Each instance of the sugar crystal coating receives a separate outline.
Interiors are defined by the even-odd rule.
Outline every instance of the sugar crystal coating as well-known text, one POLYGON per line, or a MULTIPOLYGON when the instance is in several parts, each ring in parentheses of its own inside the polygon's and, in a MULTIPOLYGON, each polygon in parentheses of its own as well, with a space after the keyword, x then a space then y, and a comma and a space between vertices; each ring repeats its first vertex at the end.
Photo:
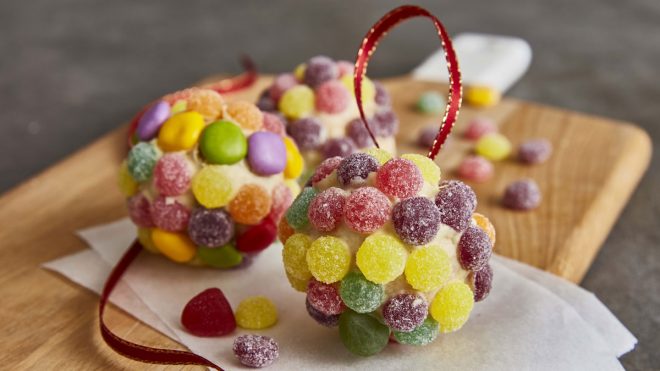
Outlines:
POLYGON ((231 216, 236 222, 249 225, 253 225, 259 223, 270 211, 272 201, 270 195, 266 189, 259 185, 255 184, 246 184, 241 187, 236 195, 231 201, 228 206, 228 210, 231 216))
POLYGON ((308 116, 313 112, 315 105, 315 98, 313 90, 304 85, 297 85, 287 90, 280 99, 278 105, 279 111, 289 119, 294 120, 308 116))
POLYGON ((478 182, 483 182, 489 180, 494 175, 494 167, 492 163, 484 157, 476 155, 470 155, 463 159, 457 171, 459 177, 464 178, 462 179, 478 182))
POLYGON ((367 279, 373 282, 383 284, 390 282, 402 274, 405 268, 408 253, 406 248, 398 239, 391 235, 383 233, 377 233, 369 236, 363 241, 356 254, 356 264, 367 279))
POLYGON ((492 253, 492 244, 486 233, 481 228, 471 225, 462 234, 457 247, 457 255, 459 262, 464 269, 472 271, 478 270, 485 266, 488 262, 492 253))
POLYGON ((199 172, 195 174, 192 180, 192 191, 197 201, 202 205, 208 208, 215 208, 224 206, 228 204, 234 194, 234 190, 231 182, 226 173, 220 165, 210 165, 202 168, 199 172))
POLYGON ((338 325, 340 314, 333 314, 329 315, 322 312, 317 309, 306 299, 306 308, 309 315, 318 323, 326 327, 333 327, 338 325))
POLYGON ((348 273, 351 262, 351 253, 349 248, 345 241, 339 238, 332 236, 322 236, 313 241, 310 247, 307 251, 306 260, 310 271, 317 280, 328 284, 339 281, 348 273))
POLYGON ((487 134, 493 133, 497 131, 496 127, 492 120, 484 117, 476 117, 469 122, 466 130, 464 133, 464 138, 472 140, 476 140, 487 134))
POLYGON ((309 236, 301 233, 295 233, 286 240, 282 253, 285 270, 288 273, 286 274, 301 280, 309 280, 312 276, 307 263, 307 252, 311 246, 312 240, 309 236))
POLYGON ((158 159, 158 151, 154 146, 146 142, 140 142, 131 148, 128 154, 127 163, 128 170, 132 177, 138 182, 143 182, 151 178, 152 173, 158 159))
POLYGON ((440 218, 441 222, 460 232, 466 229, 469 225, 472 214, 476 207, 476 196, 473 190, 463 182, 455 180, 448 180, 441 182, 437 196, 436 194, 435 202, 440 212, 440 218))
POLYGON ((259 130, 263 124, 263 118, 262 113, 254 104, 243 101, 234 101, 229 103, 228 104, 226 109, 228 115, 232 118, 243 128, 249 130, 259 130))
POLYGON ((433 126, 429 126, 421 130, 418 135, 417 144, 420 148, 429 149, 433 145, 438 134, 438 128, 433 126))
POLYGON ((151 208, 149 200, 141 193, 139 193, 127 199, 127 207, 129 215, 131 219, 137 226, 145 228, 155 227, 151 213, 151 208))
POLYGON ((442 95, 434 91, 427 91, 422 94, 419 98, 417 102, 417 108, 421 113, 428 114, 436 114, 444 112, 445 108, 445 101, 442 95))
POLYGON ((307 302, 317 310, 326 315, 337 315, 341 313, 345 310, 345 306, 340 296, 337 284, 326 284, 313 279, 311 279, 308 284, 307 295, 307 302))
POLYGON ((439 333, 439 324, 429 316, 422 324, 410 332, 404 332, 394 331, 393 334, 395 340, 401 344, 422 346, 433 342, 437 337, 439 333))
POLYGON ((356 313, 349 310, 341 314, 339 321, 339 331, 342 342, 348 350, 357 355, 364 356, 368 356, 376 354, 383 350, 388 345, 390 331, 388 327, 380 322, 373 315, 356 313))
POLYGON ((246 335, 242 335, 235 339, 233 346, 233 353, 243 365, 250 367, 257 368, 265 367, 271 365, 279 356, 279 348, 277 342, 269 337, 250 334, 246 335))
POLYGON ((263 329, 273 326, 277 321, 278 316, 277 309, 271 300, 264 296, 253 296, 245 299, 241 301, 236 309, 235 314, 236 321, 238 326, 245 329, 263 329))
POLYGON ((471 283, 472 289, 474 292, 474 301, 477 302, 484 300, 487 297, 491 290, 492 285, 493 273, 492 267, 488 263, 484 267, 477 271, 470 273, 468 279, 471 283))
POLYGON ((541 193, 536 182, 531 179, 524 179, 512 183, 506 187, 502 203, 505 207, 516 210, 530 210, 538 207, 541 201, 541 193))
POLYGON ((354 153, 343 159, 337 169, 337 179, 342 186, 352 185, 365 183, 369 174, 378 170, 379 164, 375 158, 365 153, 354 153))
POLYGON ((270 112, 263 112, 263 129, 267 131, 275 133, 281 136, 286 135, 286 126, 283 117, 277 114, 270 112))
POLYGON ((321 112, 332 114, 340 113, 348 107, 351 96, 343 84, 338 81, 327 81, 316 88, 315 92, 316 94, 316 109, 321 112))
POLYGON ((277 230, 278 232, 278 239, 283 243, 285 243, 291 235, 293 235, 295 232, 288 223, 286 219, 287 218, 281 218, 278 224, 277 230))
POLYGON ((376 112, 373 119, 375 132, 376 135, 382 137, 386 137, 395 135, 398 131, 399 121, 397 117, 394 112, 390 109, 384 109, 376 112))
POLYGON ((188 233, 191 239, 198 245, 208 247, 218 247, 226 244, 234 237, 234 223, 230 216, 222 209, 215 209, 195 208, 192 212, 188 225, 188 233))
POLYGON ((380 165, 384 164, 392 158, 392 154, 391 154, 385 150, 379 148, 373 147, 363 150, 363 152, 372 156, 377 159, 380 165))
POLYGON ((311 179, 311 184, 314 185, 319 182, 323 180, 336 169, 342 161, 342 157, 338 156, 334 156, 336 157, 331 157, 324 160, 316 169, 314 174, 311 179))
POLYGON ((377 189, 372 187, 362 187, 352 192, 348 198, 344 207, 344 218, 347 225, 353 230, 360 233, 370 233, 380 228, 386 223, 390 216, 391 205, 389 199, 381 192, 377 189))
POLYGON ((405 276, 408 283, 415 289, 424 292, 429 292, 438 289, 450 278, 452 271, 451 261, 447 253, 439 245, 427 245, 413 250, 410 254, 405 266, 405 276))
POLYGON ((181 315, 181 322, 184 328, 190 333, 196 336, 208 337, 221 336, 231 333, 237 327, 232 309, 223 292, 217 288, 209 288, 194 296, 185 306, 181 315))
POLYGON ((403 200, 395 205, 392 210, 392 221, 396 232, 400 239, 404 242, 411 245, 422 245, 431 241, 436 235, 440 226, 440 212, 433 202, 425 197, 418 196, 403 200))
POLYGON ((176 232, 186 230, 190 216, 190 210, 185 206, 176 200, 167 198, 162 196, 160 196, 155 199, 151 205, 151 214, 154 224, 159 228, 168 231, 176 232))
POLYGON ((474 296, 469 286, 461 282, 455 281, 446 285, 438 291, 430 306, 430 312, 433 318, 439 323, 440 331, 444 333, 456 331, 462 327, 469 317, 474 304, 474 296))
POLYGON ((375 80, 374 84, 376 92, 375 99, 376 103, 381 106, 390 106, 391 104, 391 98, 389 94, 385 88, 384 88, 383 84, 375 80))
POLYGON ((361 313, 367 313, 375 311, 381 305, 385 299, 385 293, 384 286, 367 280, 364 275, 358 272, 351 272, 342 280, 339 291, 341 298, 346 306, 356 312, 361 313))
POLYGON ((330 232, 336 229, 342 219, 346 198, 342 190, 335 187, 331 187, 318 194, 311 202, 308 209, 308 218, 314 228, 322 232, 330 232))
POLYGON ((189 91, 189 95, 186 99, 188 110, 197 112, 202 115, 207 122, 212 121, 220 117, 222 113, 223 99, 221 95, 215 91, 210 89, 196 88, 186 89, 189 91))
POLYGON ((491 133, 482 136, 477 142, 475 146, 475 152, 479 155, 493 161, 500 161, 508 157, 512 150, 510 141, 503 135, 498 133, 491 133))
POLYGON ((322 127, 320 122, 315 118, 310 117, 297 120, 288 125, 287 131, 301 150, 311 150, 317 148, 321 143, 322 127))
POLYGON ((287 90, 299 84, 294 75, 290 73, 286 73, 278 75, 275 79, 273 83, 269 89, 269 94, 271 99, 275 101, 279 101, 281 97, 285 92, 287 90))
POLYGON ((337 156, 344 157, 348 156, 356 151, 356 146, 350 138, 333 138, 328 140, 323 144, 321 149, 323 154, 324 158, 328 158, 337 156))
POLYGON ((269 215, 273 220, 278 222, 283 216, 286 211, 291 204, 293 200, 293 195, 291 189, 285 184, 279 184, 273 188, 271 195, 272 202, 271 203, 271 209, 269 215))
POLYGON ((317 56, 312 58, 307 62, 304 74, 304 83, 314 88, 327 81, 334 80, 339 77, 339 69, 333 60, 325 56, 317 56))
POLYGON ((153 173, 154 185, 156 189, 161 195, 170 196, 175 196, 183 194, 190 188, 193 170, 185 156, 179 153, 168 153, 161 157, 156 164, 153 173))
POLYGON ((424 156, 417 154, 404 154, 400 157, 412 161, 419 169, 425 181, 433 186, 437 186, 440 180, 441 174, 440 168, 438 166, 435 162, 426 156, 424 156))
POLYGON ((311 202, 318 192, 318 191, 311 187, 305 187, 291 205, 285 215, 288 222, 291 227, 297 230, 307 226, 309 222, 308 215, 308 209, 311 202))
POLYGON ((392 330, 402 332, 410 332, 422 324, 428 315, 428 304, 425 298, 421 295, 408 293, 403 293, 395 296, 386 301, 383 307, 383 318, 385 322, 392 330))
MULTIPOLYGON (((355 144, 359 148, 370 147, 374 145, 373 141, 370 136, 361 118, 356 118, 351 120, 346 127, 346 134, 355 144)), ((370 123, 370 129, 373 124, 373 119, 370 123)))
POLYGON ((413 196, 421 190, 424 181, 420 170, 412 161, 401 158, 395 158, 382 165, 377 173, 376 180, 376 185, 379 190, 391 197, 396 197, 402 199, 413 196))
POLYGON ((337 61, 337 66, 339 70, 339 75, 342 76, 346 75, 350 75, 352 76, 354 72, 354 63, 344 60, 341 60, 337 61))
POLYGON ((546 161, 550 156, 552 152, 552 144, 546 139, 531 139, 533 140, 528 140, 520 144, 518 151, 518 159, 522 162, 528 164, 538 164, 546 161))

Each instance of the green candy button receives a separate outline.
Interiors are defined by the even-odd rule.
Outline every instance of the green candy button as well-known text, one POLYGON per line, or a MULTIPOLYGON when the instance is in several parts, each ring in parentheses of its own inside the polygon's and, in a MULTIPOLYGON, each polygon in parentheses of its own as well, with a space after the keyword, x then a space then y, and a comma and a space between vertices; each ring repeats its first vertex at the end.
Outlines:
POLYGON ((242 262, 243 256, 230 244, 221 247, 215 248, 198 247, 198 256, 201 261, 210 266, 217 268, 230 268, 238 265, 242 262))
POLYGON ((219 164, 228 165, 236 163, 245 158, 247 151, 247 140, 241 129, 236 125, 228 121, 222 120, 210 124, 203 130, 199 143, 199 147, 204 158, 208 162, 212 164, 219 164))

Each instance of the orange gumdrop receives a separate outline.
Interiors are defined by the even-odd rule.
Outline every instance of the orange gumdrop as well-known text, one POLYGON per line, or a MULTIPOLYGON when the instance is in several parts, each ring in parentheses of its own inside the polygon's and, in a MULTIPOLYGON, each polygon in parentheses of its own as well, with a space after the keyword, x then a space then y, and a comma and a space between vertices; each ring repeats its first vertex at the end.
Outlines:
POLYGON ((495 229, 493 225, 487 217, 479 213, 475 213, 471 216, 475 221, 478 227, 482 229, 488 236, 493 246, 495 245, 496 237, 496 233, 495 229))
POLYGON ((269 213, 271 206, 271 198, 269 193, 261 186, 254 184, 248 184, 241 187, 235 197, 231 201, 228 206, 228 210, 232 218, 237 222, 242 224, 253 225, 257 224, 269 213))
POLYGON ((236 101, 234 102, 230 102, 227 106, 227 114, 242 128, 255 131, 261 129, 263 122, 263 114, 254 104, 244 101, 236 101))
POLYGON ((288 223, 286 219, 287 218, 281 218, 278 225, 278 237, 281 243, 283 244, 287 241, 289 237, 295 233, 295 231, 288 223))

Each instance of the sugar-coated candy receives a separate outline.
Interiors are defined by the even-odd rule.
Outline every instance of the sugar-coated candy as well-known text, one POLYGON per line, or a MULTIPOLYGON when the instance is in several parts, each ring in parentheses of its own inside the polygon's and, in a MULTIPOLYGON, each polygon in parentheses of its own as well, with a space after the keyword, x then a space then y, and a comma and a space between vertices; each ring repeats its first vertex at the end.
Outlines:
POLYGON ((384 164, 392 158, 391 154, 385 150, 379 148, 374 147, 363 150, 363 152, 368 154, 377 159, 380 165, 384 164))
POLYGON ((288 125, 287 131, 294 140, 301 150, 309 150, 316 149, 321 143, 323 130, 320 122, 315 118, 310 117, 308 118, 303 118, 295 121, 288 125))
POLYGON ((201 135, 199 143, 199 148, 206 162, 213 164, 221 164, 230 165, 242 160, 246 156, 248 145, 244 134, 240 127, 229 121, 225 120, 221 120, 212 123, 206 126, 201 135))
POLYGON ((234 191, 232 183, 227 174, 220 165, 210 165, 204 167, 198 172, 194 176, 192 180, 192 190, 196 200, 202 205, 208 208, 215 208, 227 205, 234 195, 234 191))
POLYGON ((328 140, 323 144, 321 149, 323 154, 324 158, 328 158, 337 156, 344 157, 348 156, 356 151, 356 147, 350 138, 333 138, 328 140))
POLYGON ((494 167, 492 163, 484 157, 477 155, 469 155, 463 159, 458 168, 457 171, 458 176, 466 180, 477 182, 483 182, 489 180, 494 175, 494 167))
POLYGON ((510 141, 503 135, 498 133, 491 133, 483 136, 478 140, 475 146, 475 152, 479 155, 493 161, 500 161, 506 158, 510 155, 512 148, 510 141))
POLYGON ((137 230, 137 236, 138 240, 143 247, 148 251, 155 254, 159 254, 160 253, 154 244, 151 235, 151 229, 138 227, 137 230))
POLYGON ((286 135, 286 127, 284 119, 281 115, 275 113, 269 112, 263 112, 263 123, 262 125, 264 130, 275 133, 281 136, 286 135))
POLYGON ((234 236, 234 222, 224 209, 206 209, 201 207, 193 209, 188 225, 188 233, 191 239, 198 245, 212 248, 222 246, 228 243, 234 236))
POLYGON ((223 292, 217 288, 209 288, 196 295, 188 301, 183 310, 181 316, 181 322, 184 328, 190 333, 196 336, 205 337, 213 337, 226 335, 234 331, 236 327, 236 323, 232 309, 223 292))
POLYGON ((159 154, 156 148, 149 143, 141 142, 131 148, 128 154, 127 163, 128 171, 135 181, 139 182, 143 182, 151 178, 154 167, 158 159, 159 154))
POLYGON ((272 326, 277 322, 278 316, 277 308, 276 307, 271 300, 264 296, 255 296, 244 299, 240 302, 236 309, 235 314, 236 321, 238 326, 245 329, 264 329, 272 326))
POLYGON ((316 98, 315 102, 317 111, 325 113, 334 114, 342 112, 348 107, 351 97, 350 93, 346 89, 344 85, 338 81, 327 81, 318 86, 315 90, 316 98))
POLYGON ((425 181, 433 186, 437 186, 440 180, 441 174, 440 168, 438 166, 435 162, 426 156, 424 156, 417 154, 402 154, 401 158, 409 160, 413 162, 419 169, 425 181))
POLYGON ((314 111, 315 103, 315 98, 314 91, 306 85, 298 85, 286 91, 279 101, 278 105, 279 111, 283 113, 288 119, 296 120, 307 116, 314 111))
POLYGON ((285 147, 286 157, 286 162, 284 170, 284 177, 288 179, 296 179, 302 174, 304 166, 304 161, 302 156, 296 144, 291 138, 287 137, 283 137, 285 147))
POLYGON ((356 264, 360 270, 368 280, 375 283, 384 284, 392 281, 402 274, 404 271, 408 254, 406 247, 395 237, 391 235, 383 233, 377 233, 369 236, 362 242, 356 254, 356 264))
POLYGON ((284 244, 282 253, 285 270, 287 274, 298 279, 308 281, 312 276, 307 263, 307 253, 311 245, 312 241, 310 237, 301 233, 295 233, 288 238, 284 244))
POLYGON ((373 187, 363 187, 353 191, 347 199, 344 209, 344 215, 345 223, 353 230, 360 233, 370 233, 379 229, 386 223, 390 216, 391 205, 389 199, 380 191, 373 187))
POLYGON ((269 89, 269 94, 271 98, 275 101, 279 101, 284 92, 289 89, 299 84, 294 74, 288 73, 279 75, 275 78, 273 83, 269 89))
POLYGON ((419 132, 417 142, 416 142, 419 147, 426 149, 431 148, 432 144, 433 145, 438 134, 438 128, 433 126, 429 126, 424 128, 419 132))
POLYGON ((287 218, 281 218, 278 224, 277 229, 277 236, 280 241, 284 244, 288 239, 289 237, 295 233, 295 232, 288 223, 286 219, 287 218))
POLYGON ((454 281, 446 285, 438 291, 430 306, 430 312, 432 317, 439 323, 440 331, 444 333, 455 331, 461 328, 468 319, 474 304, 474 296, 468 285, 458 281, 454 281))
POLYGON ((424 322, 428 315, 428 304, 425 298, 421 295, 409 293, 402 293, 392 297, 384 303, 382 314, 384 321, 392 330, 400 332, 410 332, 414 330, 424 322))
POLYGON ((153 104, 143 113, 138 121, 136 132, 140 140, 147 141, 153 139, 157 134, 161 126, 170 116, 170 105, 165 101, 161 100, 153 104))
POLYGON ((335 187, 331 187, 316 195, 309 205, 308 212, 308 218, 314 228, 321 232, 330 232, 336 229, 342 219, 346 198, 342 190, 335 187))
POLYGON ((485 86, 469 86, 464 89, 464 93, 463 97, 465 102, 470 105, 478 107, 489 107, 494 105, 498 103, 501 99, 501 93, 493 88, 485 86))
POLYGON ((479 213, 473 213, 472 218, 478 227, 482 229, 488 236, 490 240, 492 245, 494 246, 496 241, 496 231, 493 225, 488 218, 483 215, 479 213))
POLYGON ((369 154, 363 153, 354 153, 344 158, 341 162, 337 169, 337 179, 342 186, 357 185, 365 183, 369 174, 378 170, 379 164, 377 160, 369 154))
POLYGON ((260 95, 257 101, 256 106, 261 110, 264 112, 269 112, 276 111, 277 109, 277 102, 271 98, 269 91, 269 89, 265 89, 260 95))
POLYGON ((528 164, 538 164, 546 161, 550 156, 552 152, 552 144, 546 139, 532 139, 521 143, 518 149, 518 159, 522 162, 528 164))
POLYGON ((309 279, 302 279, 298 278, 291 274, 287 271, 285 271, 286 276, 292 288, 299 292, 304 293, 306 292, 309 279))
POLYGON ((322 84, 327 81, 336 80, 339 76, 339 69, 333 60, 325 56, 317 56, 312 58, 307 62, 304 74, 304 83, 314 88, 322 84))
POLYGON ((420 170, 412 161, 401 158, 395 158, 382 165, 376 174, 376 187, 385 194, 391 197, 396 197, 402 199, 416 195, 422 188, 424 180, 420 170))
POLYGON ((419 98, 416 104, 418 111, 425 114, 438 114, 444 112, 446 103, 444 97, 437 92, 433 91, 427 91, 422 94, 419 98))
POLYGON ((236 245, 237 249, 245 253, 252 254, 260 252, 270 246, 275 240, 277 236, 277 227, 274 220, 265 217, 261 222, 246 229, 236 238, 236 245))
POLYGON ((200 135, 205 126, 204 118, 200 113, 192 111, 175 114, 162 125, 158 135, 158 146, 164 151, 169 152, 184 151, 193 148, 197 143, 200 135))
POLYGON ((243 365, 254 368, 261 368, 271 365, 279 356, 279 348, 277 342, 269 337, 250 334, 242 335, 235 339, 233 346, 233 353, 243 365))
POLYGON ((127 207, 129 216, 133 222, 135 224, 140 227, 146 228, 155 227, 151 213, 151 206, 149 200, 142 193, 138 193, 127 200, 127 207))
POLYGON ((318 192, 318 191, 311 187, 305 187, 291 205, 287 211, 285 216, 290 226, 297 230, 307 226, 309 222, 308 215, 308 211, 309 205, 318 192))
POLYGON ((228 205, 228 210, 231 216, 236 222, 249 225, 253 225, 259 223, 270 211, 272 201, 269 192, 262 186, 255 184, 246 184, 241 187, 236 195, 228 205))
POLYGON ((442 223, 447 225, 460 232, 466 229, 469 225, 472 214, 476 207, 476 196, 473 190, 463 182, 455 180, 446 180, 441 182, 435 201, 436 205, 440 212, 440 219, 442 223))
POLYGON ((340 280, 348 273, 351 262, 351 252, 346 242, 337 237, 331 236, 322 236, 312 242, 307 252, 306 261, 310 271, 317 280, 328 284, 336 282, 340 280))
POLYGON ((243 260, 243 255, 240 254, 232 244, 228 244, 223 246, 214 248, 198 247, 197 255, 200 260, 207 265, 212 267, 225 269, 239 266, 243 260))
POLYGON ((400 239, 404 242, 411 245, 421 245, 426 244, 435 238, 440 226, 440 212, 433 201, 425 197, 412 197, 401 201, 394 206, 392 210, 392 221, 396 232, 400 239))
POLYGON ((384 88, 383 84, 375 80, 374 84, 376 93, 375 96, 375 102, 380 106, 390 106, 391 104, 391 98, 389 94, 385 88, 384 88))
POLYGON ((214 90, 201 88, 191 88, 186 90, 190 93, 186 100, 188 110, 197 112, 202 115, 207 122, 209 122, 220 118, 224 102, 222 96, 214 90))
POLYGON ((484 267, 488 262, 492 253, 492 244, 486 233, 480 227, 470 225, 463 233, 460 238, 457 249, 457 257, 461 266, 466 270, 475 271, 484 267))
POLYGON ((341 313, 345 310, 345 306, 340 296, 337 284, 326 284, 313 279, 311 279, 308 284, 307 295, 307 302, 317 310, 326 315, 336 315, 341 313))
POLYGON ((340 314, 331 314, 329 315, 322 312, 317 309, 306 299, 306 309, 310 317, 311 317, 318 323, 326 327, 333 327, 338 325, 340 314))
POLYGON ((238 123, 241 128, 255 131, 261 129, 263 122, 262 112, 253 104, 245 101, 235 101, 228 103, 226 110, 227 114, 238 123))
POLYGON ((341 314, 339 321, 339 331, 342 342, 347 349, 353 353, 360 356, 370 356, 378 353, 386 347, 389 341, 390 332, 389 328, 372 315, 358 313, 348 310, 341 314))
POLYGON ((477 271, 471 272, 467 279, 471 282, 472 289, 474 293, 474 301, 477 302, 484 300, 487 297, 491 290, 492 285, 493 273, 492 267, 488 263, 484 267, 477 271))
POLYGON ((193 241, 185 234, 181 233, 165 231, 157 228, 152 229, 152 239, 155 245, 161 253, 173 261, 180 263, 190 262, 195 257, 197 248, 193 241))
POLYGON ((488 118, 484 117, 476 117, 469 122, 467 127, 464 133, 464 138, 472 140, 477 140, 484 135, 497 132, 497 128, 492 120, 488 118))
POLYGON ((352 76, 354 72, 354 63, 344 60, 341 60, 337 61, 337 66, 339 70, 339 76, 350 75, 352 76))
POLYGON ((416 248, 411 252, 406 263, 405 272, 405 276, 407 281, 413 288, 422 292, 429 292, 437 289, 443 285, 450 277, 452 272, 451 262, 448 254, 438 245, 433 244, 416 248))
POLYGON ((422 324, 410 332, 393 331, 393 335, 396 341, 401 344, 421 346, 429 344, 435 340, 439 334, 439 324, 429 316, 422 324))
POLYGON ((127 198, 136 194, 138 190, 138 184, 133 178, 130 173, 128 169, 127 162, 123 161, 121 165, 120 165, 117 182, 120 190, 127 198))
POLYGON ((248 139, 248 151, 247 158, 251 169, 254 173, 265 176, 274 175, 281 172, 285 169, 287 161, 287 154, 285 145, 281 136, 270 132, 261 131, 253 133, 248 139))
POLYGON ((271 209, 269 215, 270 218, 275 221, 279 221, 293 201, 293 197, 292 192, 289 187, 285 184, 277 184, 273 189, 271 193, 271 209))
POLYGON ((341 283, 339 293, 344 304, 349 308, 358 313, 369 313, 374 311, 382 304, 385 299, 385 293, 384 286, 367 280, 364 275, 358 272, 349 272, 344 278, 341 283))
POLYGON ((193 169, 191 164, 183 154, 179 153, 167 153, 160 158, 154 167, 153 174, 154 187, 161 195, 170 196, 176 196, 181 195, 190 189, 193 172, 193 169))
MULTIPOLYGON (((351 120, 346 127, 346 134, 354 143, 358 148, 372 147, 374 144, 361 118, 356 118, 351 120)), ((371 119, 370 128, 373 123, 371 119)))
POLYGON ((179 113, 186 111, 188 104, 186 100, 178 100, 172 104, 170 111, 170 116, 179 113))
POLYGON ((393 111, 388 108, 376 112, 373 119, 374 124, 375 134, 382 137, 393 136, 398 132, 399 122, 397 117, 393 111))
POLYGON ((151 203, 151 214, 154 224, 159 228, 168 231, 174 232, 185 231, 188 225, 188 222, 190 218, 190 209, 175 199, 163 196, 159 196, 151 203))
POLYGON ((314 174, 311 178, 311 185, 315 185, 323 180, 334 171, 337 169, 343 158, 339 156, 328 158, 321 162, 321 163, 316 169, 314 174))
POLYGON ((541 201, 541 192, 536 182, 531 179, 524 179, 511 183, 506 187, 503 199, 503 205, 508 208, 516 210, 530 210, 538 207, 541 201))
MULTIPOLYGON (((362 80, 362 102, 366 105, 370 104, 375 101, 376 89, 374 84, 369 78, 365 77, 362 80)), ((351 75, 345 75, 340 78, 340 82, 344 85, 354 98, 355 89, 354 91, 354 77, 351 75)))

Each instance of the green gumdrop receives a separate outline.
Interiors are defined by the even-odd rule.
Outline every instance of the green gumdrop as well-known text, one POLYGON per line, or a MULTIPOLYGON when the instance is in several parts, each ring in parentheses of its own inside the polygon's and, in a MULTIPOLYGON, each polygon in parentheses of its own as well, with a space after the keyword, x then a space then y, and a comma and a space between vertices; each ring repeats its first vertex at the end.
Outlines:
POLYGON ((343 278, 340 287, 340 295, 346 306, 351 309, 359 313, 367 313, 375 311, 382 303, 385 299, 385 291, 383 285, 374 283, 368 280, 360 272, 351 272, 343 278))
POLYGON ((155 165, 158 159, 158 152, 154 146, 146 142, 140 142, 131 148, 128 154, 127 163, 128 171, 135 181, 140 182, 147 181, 151 176, 155 165))
POLYGON ((419 326, 410 332, 403 332, 393 331, 394 337, 399 343, 409 345, 426 345, 434 341, 437 337, 439 333, 439 324, 429 316, 420 326, 419 326))
POLYGON ((210 163, 228 165, 238 162, 246 157, 248 147, 246 138, 240 127, 228 121, 222 120, 209 124, 202 132, 199 142, 199 147, 205 160, 210 163))
POLYGON ((339 321, 339 331, 342 342, 347 349, 356 355, 365 356, 370 356, 380 352, 388 345, 390 331, 388 327, 379 322, 374 316, 367 314, 362 314, 356 313, 350 310, 348 310, 341 314, 339 321))
POLYGON ((421 112, 427 114, 435 114, 443 112, 445 108, 445 102, 443 97, 438 93, 433 91, 429 91, 422 94, 417 102, 417 109, 421 112))
POLYGON ((198 256, 203 263, 216 268, 230 268, 238 265, 243 261, 243 256, 236 250, 234 246, 228 244, 221 247, 216 248, 198 247, 198 256))
POLYGON ((286 213, 286 219, 290 226, 295 230, 299 230, 307 226, 309 222, 308 217, 308 208, 313 198, 317 195, 318 191, 311 187, 305 187, 291 205, 286 213))

